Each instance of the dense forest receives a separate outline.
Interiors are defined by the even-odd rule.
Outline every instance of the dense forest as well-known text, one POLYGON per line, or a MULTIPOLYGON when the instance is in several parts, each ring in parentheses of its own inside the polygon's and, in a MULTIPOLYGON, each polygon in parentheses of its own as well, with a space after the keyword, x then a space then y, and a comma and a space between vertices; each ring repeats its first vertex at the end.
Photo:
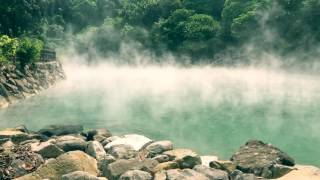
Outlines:
POLYGON ((79 53, 87 53, 94 48, 95 56, 107 57, 118 53, 123 44, 132 44, 136 49, 147 50, 157 56, 169 52, 176 56, 188 56, 195 62, 200 59, 208 59, 213 62, 220 62, 225 55, 241 56, 244 50, 253 49, 256 54, 260 54, 264 52, 272 52, 281 56, 303 55, 318 54, 317 47, 320 42, 320 0, 314 0, 172 0, 9 0, 1 0, 0 11, 0 62, 10 61, 14 57, 29 57, 33 59, 39 55, 38 51, 44 47, 57 48, 72 42, 79 53))

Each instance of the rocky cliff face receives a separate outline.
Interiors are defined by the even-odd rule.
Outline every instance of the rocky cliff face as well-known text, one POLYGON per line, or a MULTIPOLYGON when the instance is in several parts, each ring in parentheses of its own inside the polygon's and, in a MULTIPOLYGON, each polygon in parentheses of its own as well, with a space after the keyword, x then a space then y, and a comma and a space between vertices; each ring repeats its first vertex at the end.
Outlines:
POLYGON ((14 66, 0 66, 0 108, 4 108, 13 103, 19 100, 24 99, 31 96, 36 94, 42 90, 46 89, 54 84, 58 81, 64 79, 65 77, 62 67, 59 61, 54 61, 50 62, 41 62, 33 64, 34 65, 27 66, 22 70, 14 66))

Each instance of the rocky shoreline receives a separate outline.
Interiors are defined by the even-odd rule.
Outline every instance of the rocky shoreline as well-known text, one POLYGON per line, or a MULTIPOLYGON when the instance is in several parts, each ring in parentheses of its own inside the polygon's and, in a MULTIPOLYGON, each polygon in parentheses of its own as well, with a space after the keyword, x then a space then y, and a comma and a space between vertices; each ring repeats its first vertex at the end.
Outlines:
POLYGON ((58 61, 51 61, 49 62, 41 62, 35 63, 29 66, 27 66, 23 69, 20 69, 13 65, 0 66, 0 109, 3 108, 8 107, 9 105, 21 100, 37 94, 41 91, 48 88, 56 83, 56 82, 65 78, 65 75, 60 62, 58 61))
POLYGON ((142 135, 132 134, 117 136, 112 135, 110 131, 106 129, 98 129, 85 131, 83 127, 79 125, 51 125, 37 131, 32 131, 23 126, 9 129, 0 130, 0 179, 35 180, 49 179, 56 180, 118 180, 181 180, 247 180, 268 179, 291 180, 316 180, 320 179, 320 170, 316 167, 296 165, 293 159, 288 155, 279 149, 271 145, 255 140, 250 140, 244 145, 228 160, 220 160, 218 157, 210 155, 206 156, 201 156, 192 150, 188 149, 177 149, 170 140, 152 140, 142 135))

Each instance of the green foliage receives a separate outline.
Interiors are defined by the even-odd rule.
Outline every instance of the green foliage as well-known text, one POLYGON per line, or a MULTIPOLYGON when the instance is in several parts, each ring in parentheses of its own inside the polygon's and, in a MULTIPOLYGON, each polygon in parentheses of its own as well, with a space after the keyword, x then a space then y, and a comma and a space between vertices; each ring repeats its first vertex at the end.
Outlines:
POLYGON ((43 19, 44 15, 45 5, 45 1, 41 0, 13 0, 7 1, 3 0, 5 1, 1 1, 0 10, 1 14, 0 19, 0 34, 4 34, 12 36, 18 36, 22 34, 29 33, 33 33, 38 34, 42 31, 41 27, 41 23, 43 19))
POLYGON ((175 11, 168 18, 168 19, 160 21, 159 23, 154 26, 153 34, 154 38, 156 41, 165 42, 167 43, 169 48, 173 50, 175 50, 185 39, 185 26, 188 19, 193 15, 194 15, 194 12, 186 9, 179 9, 175 11))
POLYGON ((16 53, 17 55, 18 60, 22 66, 32 63, 40 59, 40 53, 43 47, 43 43, 39 40, 38 39, 34 39, 28 38, 27 37, 20 40, 19 46, 16 53))
POLYGON ((5 35, 0 35, 0 63, 8 63, 15 57, 18 45, 18 40, 15 38, 10 38, 9 36, 5 35))
POLYGON ((219 19, 221 18, 221 14, 224 7, 225 0, 182 0, 182 3, 184 7, 188 9, 193 10, 197 13, 201 14, 205 14, 210 15, 217 19, 219 19))
MULTIPOLYGON (((198 57, 199 56, 204 56, 198 52, 202 52, 213 44, 207 42, 210 41, 217 36, 220 30, 219 22, 215 21, 211 16, 203 14, 197 14, 193 11, 185 9, 178 9, 169 16, 168 19, 160 21, 159 23, 154 26, 153 35, 154 41, 166 43, 168 44, 170 49, 178 52, 182 52, 189 55, 198 57)), ((205 55, 209 55, 206 52, 205 55)))
POLYGON ((140 25, 150 27, 162 17, 167 17, 171 14, 170 13, 177 9, 182 7, 180 0, 122 0, 121 3, 121 11, 120 16, 122 16, 126 22, 132 25, 140 25))
POLYGON ((218 22, 214 20, 211 16, 202 14, 196 14, 192 16, 186 21, 186 23, 184 29, 184 35, 186 39, 198 41, 210 39, 217 35, 220 29, 220 26, 218 22))
MULTIPOLYGON (((18 38, 23 37, 31 37, 43 40, 47 46, 54 47, 64 46, 66 39, 74 39, 78 52, 87 53, 89 58, 96 56, 107 56, 111 54, 118 53, 122 43, 138 44, 138 46, 159 54, 164 51, 169 51, 179 55, 189 55, 195 58, 201 57, 211 58, 220 53, 227 52, 231 49, 238 49, 250 42, 263 51, 267 50, 279 52, 280 54, 293 53, 298 50, 311 51, 313 47, 320 44, 320 15, 319 11, 320 5, 320 0, 192 0, 11 0, 1 2, 0 11, 0 33, 18 38)), ((1 56, 2 61, 10 59, 13 54, 2 49, 1 56)))
POLYGON ((221 20, 222 27, 222 33, 225 40, 234 41, 232 40, 242 41, 246 39, 251 39, 249 38, 254 36, 252 36, 253 30, 257 32, 259 29, 259 21, 261 21, 261 16, 265 13, 264 10, 269 7, 268 1, 264 0, 226 0, 224 8, 222 14, 222 22, 221 20))

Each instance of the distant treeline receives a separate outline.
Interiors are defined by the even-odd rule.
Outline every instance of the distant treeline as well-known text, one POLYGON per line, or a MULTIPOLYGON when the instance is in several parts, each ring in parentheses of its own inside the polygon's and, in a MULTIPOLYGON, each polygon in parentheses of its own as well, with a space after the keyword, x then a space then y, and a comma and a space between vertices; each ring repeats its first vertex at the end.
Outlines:
POLYGON ((133 43, 137 48, 147 49, 157 55, 169 52, 178 56, 183 55, 189 56, 193 59, 210 59, 215 60, 218 56, 236 51, 251 43, 256 50, 267 52, 272 52, 282 55, 288 55, 299 52, 314 52, 314 48, 320 44, 320 0, 314 0, 9 0, 1 0, 0 33, 12 37, 30 36, 44 41, 46 45, 54 47, 67 39, 74 41, 79 52, 86 53, 91 49, 95 50, 99 56, 109 56, 117 53, 123 43, 133 43))

